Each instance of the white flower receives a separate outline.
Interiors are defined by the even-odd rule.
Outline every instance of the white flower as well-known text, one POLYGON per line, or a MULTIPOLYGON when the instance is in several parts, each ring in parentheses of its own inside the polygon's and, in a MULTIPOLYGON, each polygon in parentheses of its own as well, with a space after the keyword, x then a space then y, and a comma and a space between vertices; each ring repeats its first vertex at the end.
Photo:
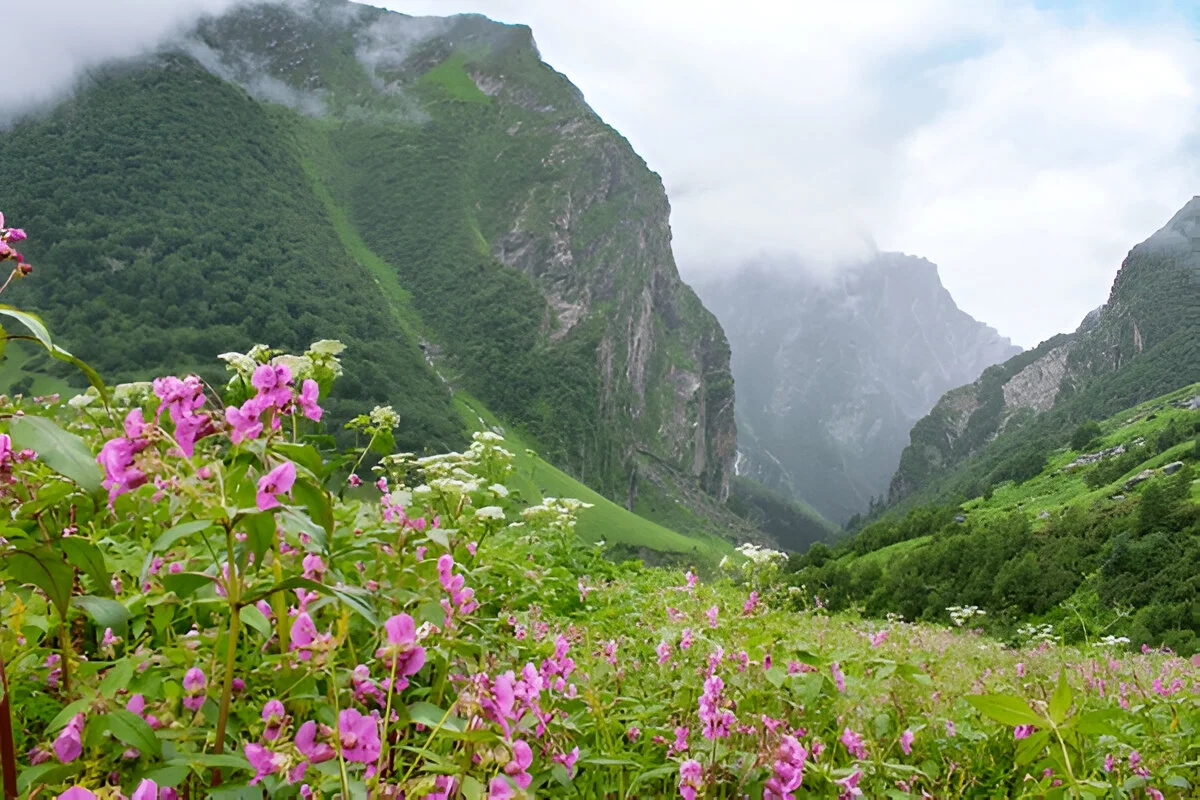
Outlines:
POLYGON ((504 511, 500 507, 494 506, 486 506, 476 510, 474 515, 476 518, 487 519, 500 520, 504 519, 504 511))
POLYGON ((80 409, 92 404, 97 398, 96 394, 84 393, 71 397, 67 402, 68 405, 73 408, 80 409))
POLYGON ((330 356, 337 356, 345 350, 345 345, 338 340, 326 339, 312 343, 307 351, 312 354, 330 356))
POLYGON ((377 406, 373 408, 369 415, 371 423, 379 427, 391 429, 399 426, 399 416, 390 405, 385 406, 377 406))
POLYGON ((493 484, 488 487, 493 494, 501 498, 506 498, 509 493, 508 488, 501 484, 493 484))
POLYGON ((479 442, 497 443, 503 441, 503 437, 491 431, 482 431, 480 432, 476 432, 473 436, 474 441, 479 442))
POLYGON ((217 357, 227 363, 227 368, 240 374, 248 376, 252 374, 258 364, 249 356, 244 354, 233 352, 226 352, 217 357))

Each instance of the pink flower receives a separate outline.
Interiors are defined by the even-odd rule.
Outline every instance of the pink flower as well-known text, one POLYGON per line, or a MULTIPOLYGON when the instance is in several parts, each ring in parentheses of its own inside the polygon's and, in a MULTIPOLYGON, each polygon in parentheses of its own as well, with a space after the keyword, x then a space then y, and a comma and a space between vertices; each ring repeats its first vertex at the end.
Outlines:
POLYGON ((697 584, 698 578, 690 569, 685 574, 685 578, 688 591, 693 590, 697 584))
POLYGON ((665 664, 671 657, 672 649, 670 644, 665 641, 661 641, 656 647, 656 652, 658 656, 658 664, 665 664))
POLYGON ((427 800, 449 800, 456 793, 458 786, 457 779, 449 775, 438 775, 435 779, 434 790, 425 796, 427 800))
POLYGON ((641 732, 640 728, 636 726, 632 726, 627 730, 626 735, 630 742, 636 742, 639 737, 640 739, 641 732))
POLYGON ((905 755, 911 754, 911 747, 915 737, 915 735, 911 729, 907 729, 900 735, 900 746, 905 755))
POLYGON ((183 687, 186 692, 182 702, 184 707, 194 712, 199 710, 203 705, 206 693, 205 689, 207 681, 206 677, 201 669, 194 667, 186 671, 183 681, 183 687))
POLYGON ((249 783, 253 785, 270 775, 277 773, 285 767, 288 759, 282 754, 273 752, 264 746, 256 743, 247 743, 244 747, 244 753, 247 759, 257 772, 249 783))
POLYGON ((705 613, 708 619, 709 624, 711 628, 717 628, 717 620, 719 612, 719 608, 716 604, 707 609, 705 613))
POLYGON ((848 800, 853 797, 862 796, 863 792, 858 788, 858 784, 862 776, 861 770, 856 770, 855 772, 835 782, 843 787, 844 791, 839 794, 839 800, 848 800))
POLYGON ((683 650, 689 649, 693 643, 693 636, 692 631, 689 627, 683 630, 679 647, 683 650))
POLYGON ((385 623, 387 644, 376 651, 376 657, 383 660, 389 673, 394 669, 398 676, 409 676, 418 672, 425 663, 426 653, 424 648, 416 644, 416 627, 413 618, 405 612, 391 617, 385 623))
POLYGON ((278 507, 280 503, 276 497, 280 494, 290 493, 296 478, 296 467, 291 461, 285 461, 269 472, 258 481, 256 499, 257 507, 263 511, 278 507))
POLYGON ((703 769, 698 761, 690 759, 682 762, 679 769, 680 779, 678 786, 681 797, 685 800, 695 800, 698 791, 703 788, 703 769))
POLYGON ((1020 677, 1025 677, 1025 666, 1023 662, 1018 662, 1015 667, 1017 676, 1020 677))
POLYGON ((304 415, 308 418, 314 421, 319 421, 322 417, 323 411, 317 403, 319 392, 319 388, 317 382, 312 379, 307 379, 303 381, 301 391, 298 397, 298 402, 304 415))
POLYGON ((522 740, 516 740, 512 745, 513 757, 504 768, 504 772, 512 778, 519 788, 526 789, 533 779, 528 770, 532 762, 532 751, 528 744, 522 740))
POLYGON ((675 727, 675 740, 670 749, 673 752, 682 752, 688 750, 688 742, 689 728, 682 726, 675 727))
POLYGON ((731 712, 723 708, 723 699, 722 694, 724 686, 723 680, 715 674, 707 678, 704 683, 704 690, 699 700, 699 716, 704 725, 702 733, 705 738, 711 740, 719 738, 727 738, 736 719, 731 712))
POLYGON ((553 761, 562 765, 566 768, 569 776, 573 778, 575 773, 575 766, 580 754, 579 746, 575 746, 568 754, 555 754, 552 758, 553 761))
POLYGON ((1104 765, 1104 771, 1107 773, 1111 773, 1115 765, 1115 761, 1113 756, 1111 753, 1107 753, 1105 758, 1104 765))
POLYGON ((310 580, 320 580, 326 570, 326 565, 318 554, 310 553, 305 556, 302 561, 303 573, 303 577, 310 580))
POLYGON ((875 649, 885 642, 889 635, 889 631, 885 629, 877 632, 871 637, 871 646, 875 649))
POLYGON ((112 505, 116 497, 147 483, 148 479, 144 472, 135 466, 133 457, 137 449, 134 441, 122 438, 116 438, 105 442, 95 460, 105 469, 105 477, 101 484, 109 490, 109 505, 112 505))
POLYGON ((1018 740, 1027 738, 1035 731, 1035 726, 1031 725, 1019 725, 1014 727, 1014 739, 1018 740))
POLYGON ((844 675, 841 670, 838 662, 833 662, 831 665, 831 673, 840 694, 845 692, 845 684, 844 675))
POLYGON ((512 789, 507 779, 503 776, 498 775, 492 779, 489 785, 489 791, 488 800, 510 800, 513 795, 512 789))
POLYGON ((74 716, 56 738, 53 745, 56 756, 63 763, 69 763, 79 757, 82 752, 82 741, 81 736, 85 722, 85 716, 81 713, 74 716))
POLYGON ((803 779, 803 767, 808 754, 804 747, 792 735, 784 735, 776 752, 776 758, 773 765, 773 773, 766 783, 764 790, 764 800, 790 800, 795 796, 791 794, 800 787, 803 779))
POLYGON ((313 763, 319 763, 330 760, 336 757, 336 751, 328 744, 323 742, 317 743, 316 738, 318 730, 316 722, 310 720, 302 724, 297 731, 295 738, 295 744, 300 753, 313 763))
POLYGON ((346 760, 373 765, 378 760, 381 748, 377 722, 374 717, 364 715, 354 709, 344 709, 338 714, 338 730, 343 756, 346 760))
POLYGON ((947 736, 952 737, 956 736, 956 728, 954 722, 951 720, 946 720, 945 724, 945 728, 947 736))
POLYGON ((362 481, 360 477, 356 474, 351 474, 347 480, 348 484, 352 487, 358 487, 362 485, 362 481))
POLYGON ((135 790, 131 797, 131 800, 158 800, 159 796, 159 787, 153 780, 143 779, 135 790))
POLYGON ((755 590, 750 592, 749 596, 744 605, 743 611, 745 615, 752 615, 756 610, 758 606, 759 600, 758 592, 755 590))
POLYGON ((264 706, 261 713, 261 718, 266 724, 264 738, 269 741, 273 741, 279 737, 287 720, 286 710, 282 702, 277 699, 271 699, 264 706))
POLYGON ((852 756, 857 759, 865 759, 868 755, 861 735, 846 727, 841 735, 840 740, 852 756))
POLYGON ((306 612, 300 612, 293 621, 290 633, 290 650, 300 650, 299 657, 300 661, 309 661, 312 657, 311 647, 321 637, 310 615, 306 612))
POLYGON ((57 796, 57 800, 97 800, 96 795, 90 791, 84 788, 76 786, 69 789, 57 796))
POLYGON ((259 418, 261 410, 254 400, 247 400, 240 409, 229 405, 225 410, 225 419, 231 427, 230 438, 233 444, 239 444, 244 441, 256 439, 263 432, 263 425, 259 418))

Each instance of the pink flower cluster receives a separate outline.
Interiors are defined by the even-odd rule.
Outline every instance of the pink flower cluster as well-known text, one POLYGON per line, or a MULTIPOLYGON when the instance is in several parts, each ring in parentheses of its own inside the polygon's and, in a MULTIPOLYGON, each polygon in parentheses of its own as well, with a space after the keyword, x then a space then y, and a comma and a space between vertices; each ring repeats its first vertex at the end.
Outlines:
POLYGON ((298 393, 294 391, 292 372, 286 364, 268 365, 257 366, 251 378, 251 384, 257 391, 255 396, 245 401, 241 407, 230 406, 225 409, 225 418, 231 427, 230 440, 235 444, 255 439, 269 426, 273 431, 281 427, 281 416, 300 412, 312 421, 319 421, 324 413, 317 403, 319 392, 318 384, 312 379, 305 379, 298 393))
POLYGON ((442 604, 447 616, 453 616, 456 609, 459 614, 469 614, 478 608, 478 604, 474 599, 474 590, 470 588, 464 588, 465 578, 461 573, 457 574, 452 573, 456 562, 451 554, 445 553, 439 559, 437 565, 439 577, 442 586, 450 596, 448 601, 443 599, 442 604))
POLYGON ((733 713, 724 707, 723 696, 724 682, 718 675, 713 674, 704 681, 704 689, 699 701, 699 716, 704 725, 702 733, 705 738, 711 740, 719 738, 726 738, 730 736, 731 728, 737 721, 733 713))
POLYGON ((799 788, 803 780, 803 767, 808 754, 805 748, 792 735, 784 735, 776 752, 772 775, 768 780, 764 789, 764 800, 794 800, 794 791, 799 788))
POLYGON ((4 227, 5 222, 3 213, 0 213, 0 262, 11 260, 16 263, 16 271, 21 275, 27 275, 32 271, 32 267, 25 260, 23 255, 11 246, 16 243, 26 239, 26 234, 24 230, 19 228, 8 228, 4 227))

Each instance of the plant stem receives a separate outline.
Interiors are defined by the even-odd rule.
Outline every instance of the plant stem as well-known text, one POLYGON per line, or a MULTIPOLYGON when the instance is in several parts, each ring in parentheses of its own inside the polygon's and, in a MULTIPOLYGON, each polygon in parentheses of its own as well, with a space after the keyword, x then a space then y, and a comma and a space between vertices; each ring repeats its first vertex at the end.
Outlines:
POLYGON ((387 761, 390 744, 388 734, 390 723, 398 663, 398 659, 393 659, 391 674, 386 701, 380 757, 377 763, 377 769, 375 777, 372 783, 372 787, 377 786, 382 776, 383 766, 387 761))
POLYGON ((0 721, 0 777, 4 800, 14 800, 18 797, 16 756, 12 724, 11 703, 3 656, 0 652, 0 721))
POLYGON ((60 657, 62 665, 63 691, 64 695, 69 695, 71 688, 71 675, 70 658, 71 650, 70 633, 65 613, 60 619, 60 657))
MULTIPOLYGON (((236 665, 237 641, 240 629, 240 577, 237 572, 235 560, 235 540, 231 521, 224 520, 223 524, 226 530, 228 567, 229 573, 225 583, 229 610, 229 624, 227 648, 224 673, 222 677, 222 690, 214 751, 218 755, 223 753, 224 744, 232 693, 232 683, 236 665)), ((216 783, 220 781, 219 771, 215 773, 216 783)))

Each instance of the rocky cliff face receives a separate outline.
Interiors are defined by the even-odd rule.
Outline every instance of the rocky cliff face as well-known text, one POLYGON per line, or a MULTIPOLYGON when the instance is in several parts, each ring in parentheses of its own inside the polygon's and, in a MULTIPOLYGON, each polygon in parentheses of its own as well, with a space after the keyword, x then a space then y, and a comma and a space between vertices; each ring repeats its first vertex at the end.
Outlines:
POLYGON ((795 270, 751 268, 727 279, 700 285, 698 291, 721 321, 730 339, 739 398, 739 471, 809 502, 827 517, 840 522, 867 508, 871 498, 885 492, 913 422, 927 413, 943 392, 1020 351, 994 330, 961 311, 940 282, 935 265, 923 259, 887 252, 870 262, 829 277, 810 276, 795 270))
MULTIPOLYGON (((1034 349, 987 370, 976 381, 946 394, 914 428, 890 487, 889 499, 896 503, 921 490, 931 491, 951 479, 954 467, 979 454, 999 463, 1002 449, 988 447, 1000 434, 1011 432, 1006 450, 1033 449, 1037 437, 1047 447, 1063 444, 1068 427, 1086 419, 1100 418, 1200 379, 1200 200, 1197 196, 1178 212, 1162 229, 1130 251, 1116 276, 1106 305, 1089 313, 1074 333, 1056 336, 1034 349)), ((987 481, 987 464, 976 470, 987 481)), ((1002 478, 1002 471, 991 471, 991 479, 1002 478)))

